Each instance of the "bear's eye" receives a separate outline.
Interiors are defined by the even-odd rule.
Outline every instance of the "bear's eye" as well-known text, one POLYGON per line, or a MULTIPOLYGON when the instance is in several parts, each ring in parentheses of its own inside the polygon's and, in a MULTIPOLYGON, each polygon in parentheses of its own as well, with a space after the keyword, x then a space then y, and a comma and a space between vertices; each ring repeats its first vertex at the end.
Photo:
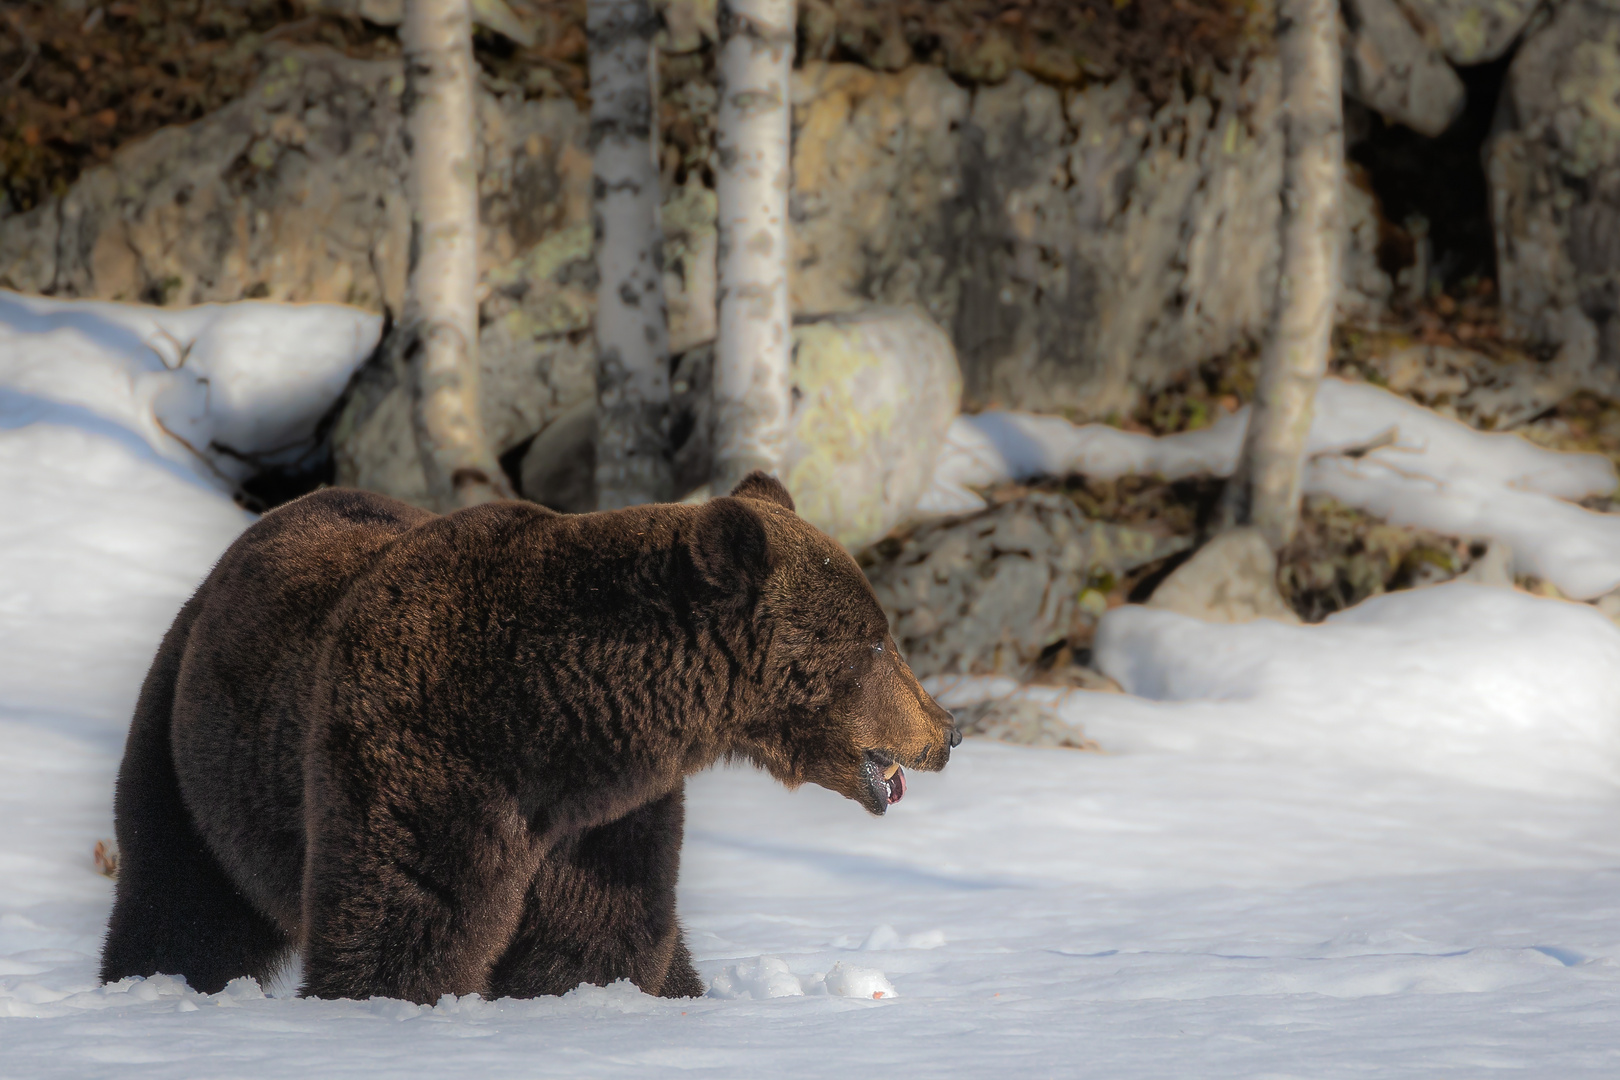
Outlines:
POLYGON ((883 643, 877 643, 872 646, 874 651, 880 653, 884 651, 883 643))

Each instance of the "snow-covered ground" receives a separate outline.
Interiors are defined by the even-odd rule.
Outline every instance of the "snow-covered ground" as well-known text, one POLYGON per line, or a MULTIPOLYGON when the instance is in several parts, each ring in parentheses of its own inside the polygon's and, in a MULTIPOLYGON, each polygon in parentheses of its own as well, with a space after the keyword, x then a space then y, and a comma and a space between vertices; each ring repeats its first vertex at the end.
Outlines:
MULTIPOLYGON (((944 774, 915 776, 906 799, 881 820, 818 788, 787 794, 753 771, 715 771, 692 782, 680 901, 700 970, 718 992, 694 1001, 652 1000, 623 985, 534 1001, 324 1002, 265 995, 246 982, 209 998, 164 978, 97 987, 95 959, 112 889, 91 864, 94 842, 111 835, 111 785, 130 705, 166 621, 247 518, 205 477, 106 415, 47 405, 0 410, 0 1077, 650 1076, 1421 1077, 1450 1076, 1614 1077, 1620 1065, 1620 631, 1589 607, 1472 586, 1445 586, 1381 599, 1315 627, 1208 627, 1164 612, 1122 609, 1105 619, 1098 658, 1135 696, 1043 691, 1105 747, 1103 755, 965 742, 944 774)), ((947 689, 956 701, 1005 687, 964 682, 947 689)))

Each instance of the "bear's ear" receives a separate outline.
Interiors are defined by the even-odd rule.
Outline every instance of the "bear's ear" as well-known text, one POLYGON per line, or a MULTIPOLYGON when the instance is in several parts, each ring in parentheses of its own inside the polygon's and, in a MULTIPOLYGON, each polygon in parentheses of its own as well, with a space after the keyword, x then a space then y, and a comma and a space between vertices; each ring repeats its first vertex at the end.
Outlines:
POLYGON ((753 470, 730 493, 732 497, 745 498, 774 503, 790 511, 796 511, 796 506, 790 494, 782 483, 774 477, 761 470, 753 470))
POLYGON ((734 592, 762 585, 769 575, 773 560, 765 527, 758 514, 745 502, 733 497, 722 497, 710 501, 700 509, 689 546, 691 558, 698 573, 710 586, 726 592, 734 592))

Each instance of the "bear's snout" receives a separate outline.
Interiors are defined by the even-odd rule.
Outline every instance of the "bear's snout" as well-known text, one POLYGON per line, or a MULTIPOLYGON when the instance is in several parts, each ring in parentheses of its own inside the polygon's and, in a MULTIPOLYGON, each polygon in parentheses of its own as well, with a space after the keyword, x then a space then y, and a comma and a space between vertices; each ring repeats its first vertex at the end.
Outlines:
POLYGON ((889 658, 866 682, 867 699, 864 710, 868 721, 867 741, 863 749, 878 752, 888 760, 916 770, 938 771, 948 763, 951 748, 960 744, 961 736, 951 714, 937 703, 918 682, 906 664, 897 658, 889 658))

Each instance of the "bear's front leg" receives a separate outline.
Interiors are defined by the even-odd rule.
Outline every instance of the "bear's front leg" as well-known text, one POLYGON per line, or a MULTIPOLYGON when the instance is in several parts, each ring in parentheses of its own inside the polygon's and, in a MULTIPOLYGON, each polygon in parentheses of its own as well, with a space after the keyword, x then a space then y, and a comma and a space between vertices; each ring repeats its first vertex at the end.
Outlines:
POLYGON ((506 954, 498 961, 490 978, 490 996, 528 997, 566 993, 584 982, 603 986, 626 977, 647 993, 667 997, 699 996, 704 992, 676 919, 676 886, 684 822, 684 789, 680 788, 610 823, 586 831, 544 855, 529 888, 521 924, 506 954))
POLYGON ((425 792, 387 788, 361 803, 328 797, 312 802, 303 898, 303 995, 325 998, 394 997, 432 1005, 444 994, 488 993, 490 968, 506 949, 517 927, 537 859, 526 825, 513 799, 481 785, 471 784, 453 791, 425 792))

